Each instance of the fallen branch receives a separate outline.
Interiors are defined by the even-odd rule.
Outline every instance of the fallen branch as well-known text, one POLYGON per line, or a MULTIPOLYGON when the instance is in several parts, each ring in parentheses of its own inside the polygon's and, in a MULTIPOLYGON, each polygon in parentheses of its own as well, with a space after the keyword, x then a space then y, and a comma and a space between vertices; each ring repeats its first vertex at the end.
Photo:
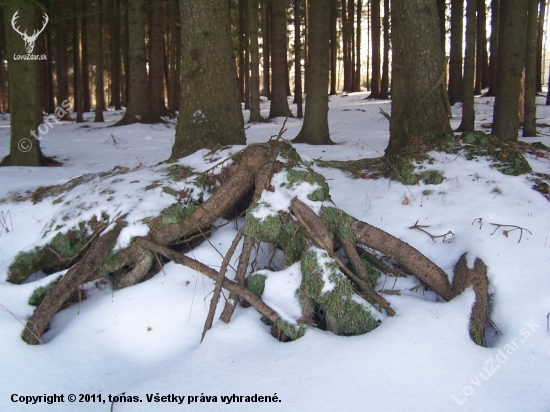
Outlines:
POLYGON ((532 232, 525 228, 518 226, 514 225, 510 225, 494 223, 490 223, 491 225, 496 226, 495 230, 490 234, 493 235, 499 228, 504 227, 510 227, 514 229, 508 230, 504 230, 503 233, 508 238, 508 234, 512 231, 520 229, 520 236, 518 242, 519 243, 521 242, 522 236, 524 230, 528 232, 528 233, 532 235, 532 232))
POLYGON ((425 230, 423 229, 431 227, 429 226, 418 225, 418 219, 415 224, 415 225, 412 226, 408 228, 411 229, 416 229, 421 231, 428 235, 434 243, 436 243, 436 239, 439 238, 443 238, 443 242, 447 242, 447 236, 451 236, 450 240, 449 241, 453 239, 456 235, 451 231, 450 230, 445 234, 436 236, 431 234, 425 230))

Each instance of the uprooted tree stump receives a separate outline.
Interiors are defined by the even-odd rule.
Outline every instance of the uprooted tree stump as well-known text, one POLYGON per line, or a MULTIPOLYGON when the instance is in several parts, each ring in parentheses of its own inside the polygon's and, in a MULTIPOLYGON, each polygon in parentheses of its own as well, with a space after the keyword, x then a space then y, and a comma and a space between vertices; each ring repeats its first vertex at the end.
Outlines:
MULTIPOLYGON (((399 275, 395 269, 380 261, 376 256, 382 254, 397 264, 401 271, 414 275, 426 286, 448 302, 472 284, 477 297, 471 316, 470 334, 475 343, 482 344, 488 313, 488 290, 487 267, 478 259, 473 270, 467 269, 465 256, 457 263, 453 286, 439 267, 410 245, 379 229, 346 214, 331 202, 328 186, 324 178, 303 162, 290 144, 281 140, 272 140, 267 143, 250 145, 208 171, 200 173, 179 165, 171 165, 190 186, 183 190, 164 189, 174 197, 174 203, 155 217, 147 219, 148 235, 135 237, 126 248, 115 248, 118 236, 131 222, 126 221, 126 215, 109 218, 104 212, 100 219, 80 223, 69 230, 57 233, 48 245, 17 255, 9 268, 8 281, 20 283, 37 270, 55 271, 70 269, 44 298, 27 322, 21 338, 29 344, 41 343, 41 337, 53 317, 83 283, 108 276, 115 289, 134 285, 159 272, 160 256, 165 260, 184 265, 212 279, 216 284, 203 334, 211 327, 222 288, 230 292, 220 319, 228 323, 238 302, 254 306, 272 328, 272 335, 283 341, 296 339, 303 335, 309 326, 317 326, 343 336, 363 334, 378 327, 381 311, 392 317, 395 313, 389 304, 374 288, 378 274, 399 275), (271 244, 269 266, 275 253, 283 254, 282 267, 298 264, 302 275, 301 285, 296 295, 302 309, 302 317, 294 321, 285 319, 262 300, 266 276, 266 270, 250 270, 251 253, 261 242, 271 244), (245 222, 226 255, 219 271, 183 254, 182 244, 191 247, 217 229, 220 219, 235 220, 244 216, 245 222), (243 243, 234 280, 225 277, 230 260, 237 251, 242 238, 243 243), (200 189, 200 195, 192 195, 192 186, 200 189)), ((58 195, 60 187, 48 188, 52 194, 58 195)), ((40 194, 42 199, 49 195, 47 189, 40 194)))

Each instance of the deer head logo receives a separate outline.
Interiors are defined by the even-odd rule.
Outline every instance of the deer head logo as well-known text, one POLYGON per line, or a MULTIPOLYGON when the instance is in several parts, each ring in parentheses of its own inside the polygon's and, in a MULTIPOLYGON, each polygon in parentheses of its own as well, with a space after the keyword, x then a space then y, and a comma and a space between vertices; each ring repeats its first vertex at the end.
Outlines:
POLYGON ((16 28, 16 21, 18 17, 18 12, 17 10, 13 17, 11 23, 13 28, 17 33, 21 35, 21 36, 25 42, 25 47, 28 54, 32 53, 35 45, 35 42, 38 36, 45 28, 49 20, 48 14, 44 14, 44 19, 42 28, 39 30, 35 30, 31 36, 27 35, 27 30, 21 32, 17 26, 16 28))

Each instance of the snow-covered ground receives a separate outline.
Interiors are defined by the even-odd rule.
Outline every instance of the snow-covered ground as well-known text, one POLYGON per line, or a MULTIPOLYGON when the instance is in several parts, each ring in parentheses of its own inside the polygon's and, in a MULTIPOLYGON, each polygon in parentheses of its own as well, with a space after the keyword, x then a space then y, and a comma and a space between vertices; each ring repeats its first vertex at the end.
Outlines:
MULTIPOLYGON (((109 411, 109 395, 125 394, 127 402, 114 403, 113 411, 230 410, 265 411, 550 411, 550 335, 547 331, 546 317, 550 310, 550 204, 524 176, 506 176, 491 167, 489 160, 468 161, 462 156, 431 153, 436 161, 425 168, 441 170, 446 178, 442 184, 407 186, 387 180, 356 180, 335 169, 314 167, 327 178, 334 203, 345 211, 404 240, 429 257, 452 277, 453 266, 464 252, 472 263, 477 256, 487 264, 492 298, 491 318, 502 334, 490 330, 488 349, 474 345, 467 332, 474 294, 470 290, 448 303, 434 300, 432 295, 408 290, 417 284, 409 278, 380 279, 386 289, 400 290, 402 294, 385 296, 397 313, 369 334, 345 338, 312 328, 299 340, 285 344, 274 339, 254 308, 238 308, 229 325, 216 321, 203 343, 199 344, 213 286, 212 281, 185 267, 171 263, 149 281, 115 292, 101 283, 87 285, 87 299, 56 314, 44 339, 45 345, 27 346, 20 338, 24 321, 35 309, 27 303, 32 291, 58 275, 16 285, 5 282, 7 267, 17 252, 40 244, 45 225, 66 215, 62 204, 47 199, 38 203, 0 203, 0 216, 5 216, 9 231, 0 233, 0 305, 0 361, 0 411, 109 411), (453 241, 433 243, 425 233, 408 228, 418 221, 432 234, 455 233, 453 241), (25 396, 64 395, 62 404, 25 404, 25 396), (522 226, 531 232, 512 231, 506 236, 491 223, 522 226), (254 395, 272 397, 276 402, 243 402, 254 395), (242 402, 221 396, 243 396, 242 402), (69 394, 76 394, 76 403, 69 402, 69 394)), ((108 111, 106 124, 92 124, 93 114, 86 115, 86 124, 56 124, 40 141, 44 153, 64 163, 58 168, 0 167, 0 199, 41 186, 60 184, 82 174, 108 171, 119 165, 133 169, 141 184, 152 181, 161 168, 148 168, 169 157, 174 138, 174 124, 109 128, 122 114, 108 111)), ((389 102, 364 100, 366 93, 331 97, 329 117, 331 136, 337 146, 295 146, 304 159, 342 160, 381 156, 388 142, 388 123, 379 110, 391 111, 389 102)), ((114 209, 137 203, 135 219, 155 215, 169 204, 159 188, 144 194, 112 178, 107 183, 120 186, 109 200, 114 209)), ((273 123, 253 125, 246 131, 249 143, 265 141, 279 132, 284 119, 278 118, 273 123)), ((222 257, 206 242, 192 252, 193 257, 217 268, 222 257)), ((223 255, 236 232, 230 224, 214 234, 210 241, 223 255)), ((477 98, 477 126, 492 122, 493 99, 477 98)), ((98 182, 98 187, 71 196, 89 204, 106 205, 107 199, 98 182)), ((288 276, 300 276, 290 268, 280 275, 270 275, 267 288, 295 288, 288 276)), ((9 116, 0 114, 0 158, 9 153, 9 116)), ((550 109, 540 97, 537 122, 550 124, 550 109)), ((535 172, 550 173, 550 160, 529 158, 535 172)), ((301 120, 288 119, 284 138, 293 138, 300 130, 301 120)), ((523 140, 550 145, 550 127, 540 127, 541 137, 523 140)), ((181 161, 196 167, 208 160, 197 154, 181 161)), ((460 123, 460 107, 454 107, 453 127, 460 123)), ((267 116, 269 103, 263 103, 262 113, 267 116)))

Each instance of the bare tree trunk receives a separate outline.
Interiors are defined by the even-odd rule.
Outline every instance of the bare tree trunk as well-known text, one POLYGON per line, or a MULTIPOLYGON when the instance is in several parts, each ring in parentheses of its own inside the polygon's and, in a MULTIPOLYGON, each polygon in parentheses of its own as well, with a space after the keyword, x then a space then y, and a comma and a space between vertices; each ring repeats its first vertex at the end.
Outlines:
POLYGON ((474 102, 474 83, 475 67, 476 45, 476 0, 468 0, 466 10, 466 44, 464 68, 463 91, 463 102, 462 121, 457 131, 464 132, 474 132, 475 111, 474 102))
POLYGON ((486 45, 487 41, 486 34, 486 17, 485 0, 477 0, 478 15, 477 24, 477 36, 476 59, 476 72, 475 89, 474 93, 478 95, 482 94, 482 89, 488 85, 488 81, 485 78, 486 74, 486 69, 488 65, 487 60, 487 54, 486 45))
POLYGON ((74 109, 77 113, 76 122, 80 123, 84 122, 83 115, 83 108, 84 104, 83 100, 82 81, 82 72, 81 49, 81 20, 80 13, 81 15, 80 3, 76 2, 74 5, 74 26, 73 41, 74 75, 73 79, 74 81, 74 93, 75 107, 74 109))
POLYGON ((95 84, 96 88, 95 92, 96 102, 94 122, 104 122, 103 113, 105 106, 104 88, 103 55, 102 21, 103 19, 102 0, 95 0, 95 57, 96 65, 95 84))
POLYGON ((258 0, 248 0, 248 10, 250 50, 251 61, 250 62, 250 96, 250 115, 249 122, 254 123, 261 122, 263 119, 260 113, 260 101, 259 78, 259 58, 258 35, 258 0))
POLYGON ((343 55, 343 91, 350 91, 351 80, 350 79, 351 73, 350 75, 349 56, 349 35, 348 33, 349 29, 348 25, 347 6, 346 8, 347 0, 342 0, 341 5, 342 31, 343 55))
POLYGON ((537 93, 541 93, 543 81, 542 76, 544 63, 542 62, 543 46, 544 32, 544 28, 546 9, 546 0, 540 0, 540 10, 538 18, 537 39, 536 67, 536 89, 537 93))
POLYGON ((120 36, 120 0, 111 0, 111 5, 113 9, 111 13, 111 41, 110 45, 111 57, 111 104, 116 110, 120 110, 122 108, 121 103, 121 59, 120 36))
MULTIPOLYGON (((362 0, 357 0, 357 21, 356 34, 355 55, 354 92, 361 92, 361 28, 362 6, 362 0)), ((378 42, 380 45, 380 37, 378 37, 378 42)), ((380 1, 381 0, 377 0, 379 4, 380 1)), ((378 54, 378 58, 380 57, 378 54)))
POLYGON ((294 15, 295 19, 294 23, 295 31, 295 40, 294 44, 295 52, 295 97, 294 101, 297 105, 297 118, 303 118, 302 83, 301 76, 302 78, 301 55, 301 0, 294 0, 294 15))
POLYGON ((309 43, 309 57, 306 66, 306 102, 304 122, 300 132, 293 142, 319 145, 324 144, 333 144, 330 138, 328 119, 328 103, 329 57, 330 23, 330 12, 331 0, 319 0, 308 9, 310 25, 309 43))
POLYGON ((172 159, 177 159, 204 148, 212 149, 219 145, 246 144, 243 119, 238 88, 237 75, 233 54, 228 4, 226 0, 214 0, 206 2, 199 2, 192 0, 183 0, 181 4, 182 40, 182 75, 185 86, 182 91, 175 141, 172 151, 172 159), (205 37, 203 33, 210 33, 205 37))
POLYGON ((130 74, 129 51, 129 30, 130 32, 129 23, 129 0, 122 0, 122 8, 123 14, 121 19, 121 23, 123 28, 123 34, 121 39, 122 61, 123 74, 121 80, 122 101, 122 105, 127 108, 129 103, 130 74))
POLYGON ((270 51, 271 41, 271 0, 262 0, 262 35, 263 39, 262 45, 263 67, 263 95, 269 99, 271 99, 270 74, 271 66, 270 61, 271 49, 270 51))
POLYGON ((389 21, 390 9, 389 0, 384 0, 384 7, 383 30, 384 47, 383 50, 382 74, 380 94, 380 99, 389 99, 389 56, 390 44, 389 21))
POLYGON ((337 23, 337 0, 332 0, 331 3, 330 30, 330 91, 329 95, 337 95, 337 62, 338 46, 337 23))
POLYGON ((451 4, 451 32, 450 49, 449 72, 449 82, 448 91, 451 105, 463 101, 463 76, 462 72, 463 68, 462 60, 463 50, 463 30, 464 8, 464 0, 454 0, 451 4))
POLYGON ((497 85, 497 77, 498 55, 498 46, 499 38, 498 40, 499 24, 499 6, 500 0, 491 0, 491 26, 490 49, 489 74, 489 89, 486 95, 489 96, 495 96, 495 93, 497 85))
POLYGON ((380 98, 380 0, 371 0, 371 33, 372 37, 371 41, 372 47, 372 67, 371 90, 370 98, 374 98, 376 99, 380 98))
POLYGON ((156 115, 161 116, 168 116, 169 112, 165 104, 164 91, 164 64, 165 60, 164 56, 165 52, 164 35, 164 4, 155 0, 149 0, 148 14, 149 18, 149 57, 148 61, 149 73, 149 95, 152 107, 156 115))
POLYGON ((290 112, 287 99, 287 67, 286 60, 287 38, 286 9, 286 3, 283 1, 274 1, 272 7, 271 33, 272 59, 272 79, 271 104, 269 118, 280 117, 278 116, 286 117, 290 112))
MULTIPOLYGON (((446 41, 445 36, 446 32, 445 28, 446 18, 446 5, 445 0, 437 0, 437 7, 439 20, 440 40, 441 48, 444 55, 445 55, 445 45, 446 41)), ((452 2, 451 2, 451 8, 452 6, 452 2)))
POLYGON ((179 0, 170 0, 169 5, 169 33, 170 37, 169 44, 169 77, 168 90, 169 108, 173 115, 179 110, 181 95, 181 46, 180 11, 179 0))
POLYGON ((87 14, 87 3, 83 1, 80 7, 81 21, 81 58, 82 92, 83 112, 91 112, 91 95, 90 80, 89 57, 88 21, 87 14))
POLYGON ((492 134, 503 140, 516 140, 518 136, 519 125, 518 121, 519 101, 522 73, 525 62, 526 25, 528 0, 500 0, 500 9, 498 59, 497 86, 493 119, 493 127, 492 134))
POLYGON ((348 10, 347 17, 349 42, 348 40, 349 53, 348 51, 349 61, 350 84, 349 91, 355 91, 355 64, 354 66, 356 52, 355 45, 355 13, 354 0, 348 0, 348 10))
POLYGON ((247 7, 246 6, 246 0, 238 0, 238 61, 239 73, 238 77, 239 83, 239 90, 241 102, 245 102, 245 43, 246 39, 245 30, 245 15, 247 7))
POLYGON ((523 137, 533 137, 537 136, 536 125, 536 68, 537 52, 538 6, 539 0, 529 0, 528 9, 525 56, 525 81, 524 112, 523 137))

